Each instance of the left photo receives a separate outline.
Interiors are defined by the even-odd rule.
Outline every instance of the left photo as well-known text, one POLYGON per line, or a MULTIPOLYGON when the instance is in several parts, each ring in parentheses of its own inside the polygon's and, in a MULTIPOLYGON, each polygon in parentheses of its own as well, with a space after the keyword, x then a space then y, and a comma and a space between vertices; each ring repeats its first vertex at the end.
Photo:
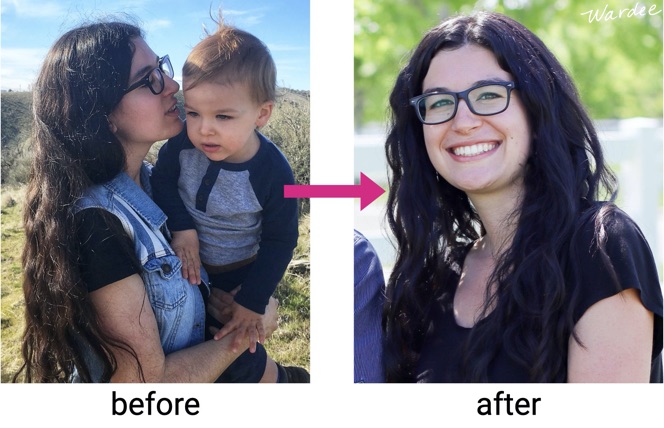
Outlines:
POLYGON ((40 1, 11 3, 2 7, 2 157, 1 276, 2 342, 1 383, 63 382, 310 383, 310 319, 309 200, 284 197, 284 185, 310 184, 309 0, 194 2, 113 2, 109 4, 71 0, 58 0, 39 5, 40 1))

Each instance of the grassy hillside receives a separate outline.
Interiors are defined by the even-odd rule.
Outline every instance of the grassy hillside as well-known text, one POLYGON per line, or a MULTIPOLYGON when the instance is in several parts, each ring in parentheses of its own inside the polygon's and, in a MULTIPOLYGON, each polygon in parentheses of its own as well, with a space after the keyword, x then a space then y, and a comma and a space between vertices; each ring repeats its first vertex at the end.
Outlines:
POLYGON ((1 129, 2 149, 15 145, 22 139, 28 137, 30 132, 31 122, 32 92, 1 92, 1 129))
POLYGON ((27 181, 29 166, 29 144, 31 129, 31 122, 32 92, 2 92, 0 101, 1 109, 1 139, 2 143, 1 154, 1 183, 20 183, 27 181))

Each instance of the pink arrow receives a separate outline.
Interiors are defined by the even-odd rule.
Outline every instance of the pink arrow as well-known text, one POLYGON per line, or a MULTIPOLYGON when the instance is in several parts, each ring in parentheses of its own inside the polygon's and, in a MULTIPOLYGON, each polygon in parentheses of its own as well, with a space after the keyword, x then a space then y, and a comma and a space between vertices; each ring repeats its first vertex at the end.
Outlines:
POLYGON ((360 185, 284 185, 284 198, 360 198, 360 206, 362 210, 385 192, 385 190, 361 172, 360 185))

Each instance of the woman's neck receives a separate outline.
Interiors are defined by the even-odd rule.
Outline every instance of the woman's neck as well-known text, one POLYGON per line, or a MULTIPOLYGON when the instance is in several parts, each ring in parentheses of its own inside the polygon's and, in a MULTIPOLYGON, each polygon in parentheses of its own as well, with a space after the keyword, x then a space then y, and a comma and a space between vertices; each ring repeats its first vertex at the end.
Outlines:
POLYGON ((496 258, 511 244, 518 222, 518 210, 521 204, 521 198, 523 194, 523 188, 520 186, 514 186, 499 194, 481 195, 468 195, 479 216, 486 231, 486 235, 482 239, 482 246, 496 258))
POLYGON ((134 182, 136 182, 139 187, 142 187, 141 182, 141 169, 143 161, 145 158, 149 149, 147 150, 136 150, 136 146, 131 146, 125 145, 126 163, 126 167, 125 171, 134 182))

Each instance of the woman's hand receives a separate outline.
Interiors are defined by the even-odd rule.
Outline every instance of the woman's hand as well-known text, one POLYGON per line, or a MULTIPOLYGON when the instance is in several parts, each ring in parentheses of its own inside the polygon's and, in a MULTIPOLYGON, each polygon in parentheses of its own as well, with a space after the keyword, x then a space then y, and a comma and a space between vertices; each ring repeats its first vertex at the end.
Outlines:
POLYGON ((278 312, 279 300, 271 296, 269 302, 266 308, 265 313, 262 317, 263 327, 265 334, 266 339, 270 337, 278 328, 278 312))
POLYGON ((222 329, 214 335, 214 339, 218 340, 232 333, 236 333, 233 343, 232 349, 234 353, 241 347, 245 339, 249 339, 249 349, 252 353, 256 351, 256 343, 263 343, 265 340, 265 334, 261 315, 235 302, 232 306, 232 317, 230 321, 224 325, 222 329))
POLYGON ((227 324, 232 318, 232 306, 234 302, 234 297, 241 287, 238 287, 229 293, 216 288, 211 288, 210 292, 210 296, 208 300, 207 311, 210 315, 222 324, 227 324))
POLYGON ((238 343, 234 344, 236 348, 239 342, 242 342, 245 336, 251 340, 250 349, 255 350, 256 341, 263 343, 265 339, 269 338, 278 327, 278 300, 273 297, 270 298, 264 314, 256 317, 249 317, 255 320, 251 323, 254 328, 254 336, 251 335, 249 329, 241 329, 243 316, 239 316, 233 322, 233 313, 240 315, 237 307, 244 309, 254 315, 254 313, 242 307, 234 302, 234 297, 241 287, 238 287, 229 293, 218 289, 212 288, 207 309, 210 315, 226 326, 221 330, 216 329, 212 331, 215 335, 214 339, 218 340, 230 333, 236 330, 244 330, 236 332, 235 339, 238 343))

